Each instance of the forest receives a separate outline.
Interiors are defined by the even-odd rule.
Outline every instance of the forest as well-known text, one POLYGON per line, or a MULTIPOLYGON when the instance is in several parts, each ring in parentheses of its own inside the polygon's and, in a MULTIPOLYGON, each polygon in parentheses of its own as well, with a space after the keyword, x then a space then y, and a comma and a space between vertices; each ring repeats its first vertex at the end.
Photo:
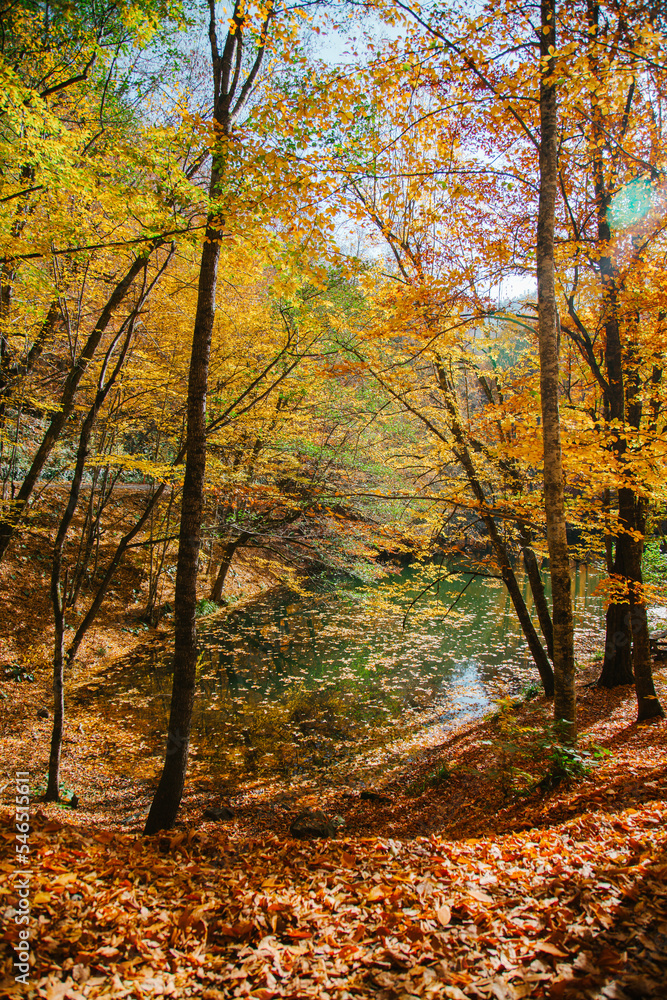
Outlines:
POLYGON ((0 738, 1 996, 14 997, 380 998, 664 1000, 667 975, 667 486, 667 59, 667 6, 660 0, 311 0, 284 5, 276 0, 8 0, 0 4, 0 738))

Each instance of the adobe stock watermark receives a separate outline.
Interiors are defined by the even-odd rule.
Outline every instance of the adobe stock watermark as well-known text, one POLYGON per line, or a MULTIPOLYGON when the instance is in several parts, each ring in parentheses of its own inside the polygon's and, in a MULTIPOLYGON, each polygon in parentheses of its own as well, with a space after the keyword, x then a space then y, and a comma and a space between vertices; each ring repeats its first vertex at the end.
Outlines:
POLYGON ((623 622, 626 630, 620 630, 614 633, 612 637, 607 641, 605 648, 605 652, 608 658, 612 659, 615 657, 617 649, 623 648, 630 643, 631 637, 639 633, 643 626, 644 622, 644 616, 636 609, 624 615, 623 622))
POLYGON ((189 744, 189 740, 182 736, 178 728, 173 732, 169 730, 167 738, 166 756, 171 756, 182 751, 189 744))
POLYGON ((15 804, 15 828, 16 832, 15 843, 16 867, 14 873, 14 887, 18 895, 18 902, 14 919, 18 927, 18 943, 14 946, 17 956, 13 966, 16 970, 15 981, 28 985, 30 948, 29 940, 30 910, 30 879, 33 873, 31 869, 29 836, 30 826, 30 807, 29 772, 17 770, 15 778, 16 783, 15 804))

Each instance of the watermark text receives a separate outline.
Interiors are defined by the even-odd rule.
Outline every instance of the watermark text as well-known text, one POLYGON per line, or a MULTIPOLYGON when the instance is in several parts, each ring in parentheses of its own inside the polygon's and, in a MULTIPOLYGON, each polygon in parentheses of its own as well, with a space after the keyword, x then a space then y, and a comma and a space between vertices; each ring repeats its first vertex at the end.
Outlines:
POLYGON ((30 968, 29 961, 30 954, 29 931, 30 917, 30 880, 33 874, 31 869, 29 836, 30 828, 30 805, 29 772, 17 770, 15 778, 16 785, 15 806, 15 848, 16 866, 14 872, 14 889, 19 896, 14 919, 18 929, 18 941, 14 946, 17 957, 14 963, 16 981, 27 985, 30 968))

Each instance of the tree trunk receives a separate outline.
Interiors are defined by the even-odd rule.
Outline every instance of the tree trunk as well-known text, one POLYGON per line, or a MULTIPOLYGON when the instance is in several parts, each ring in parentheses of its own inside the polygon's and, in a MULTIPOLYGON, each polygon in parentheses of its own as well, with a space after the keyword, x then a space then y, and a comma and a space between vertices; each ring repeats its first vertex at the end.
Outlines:
POLYGON ((95 619, 116 571, 127 549, 142 529, 166 488, 166 483, 160 483, 148 502, 143 514, 133 527, 120 540, 103 578, 98 587, 94 598, 87 612, 78 627, 66 654, 66 663, 69 664, 74 658, 88 630, 95 619))
MULTIPOLYGON (((600 261, 600 267, 603 284, 603 313, 605 329, 605 364, 608 386, 605 402, 609 420, 625 423, 625 391, 620 327, 618 315, 619 305, 615 267, 609 255, 610 230, 607 220, 608 197, 601 177, 597 185, 599 241, 605 249, 600 261)), ((604 661, 598 685, 607 688, 634 683, 631 652, 630 600, 619 602, 613 599, 607 610, 604 661)), ((614 538, 614 553, 610 574, 627 584, 631 575, 632 551, 632 538, 628 532, 634 531, 634 495, 631 490, 620 488, 618 494, 619 530, 614 538)), ((612 433, 609 448, 621 460, 625 449, 625 441, 622 435, 612 433)), ((600 163, 598 171, 603 170, 600 163)))
POLYGON ((495 530, 492 539, 497 556, 501 564, 502 577, 513 604, 523 632, 538 670, 547 697, 552 697, 554 693, 554 673, 537 634, 514 573, 507 557, 506 551, 492 518, 490 518, 495 530))
POLYGON ((522 555, 542 633, 546 644, 549 657, 553 661, 554 657, 553 640, 553 625, 547 601, 541 574, 534 551, 526 542, 522 547, 522 555))
MULTIPOLYGON (((150 834, 173 825, 183 793, 187 765, 196 676, 197 652, 196 618, 196 590, 206 464, 206 397, 210 349, 214 321, 216 288, 221 235, 213 216, 209 216, 201 259, 199 285, 189 370, 185 476, 183 488, 175 592, 175 637, 173 682, 166 755, 162 773, 146 822, 145 833, 150 834)), ((214 163, 211 176, 210 195, 213 199, 218 191, 220 175, 214 163)))
POLYGON ((60 589, 60 581, 52 578, 51 593, 54 610, 55 630, 53 672, 53 698, 54 712, 48 773, 48 782, 44 801, 55 802, 60 801, 60 765, 64 723, 64 620, 63 610, 64 597, 60 589))
MULTIPOLYGON (((144 830, 149 835, 173 825, 181 800, 186 775, 196 677, 197 643, 195 619, 197 574, 200 543, 206 461, 206 398, 210 349, 214 322, 218 264, 222 235, 219 209, 212 207, 209 212, 200 268, 198 295, 193 335, 188 391, 186 443, 187 451, 182 501, 175 592, 175 640, 173 684, 165 761, 144 830)), ((270 2, 265 9, 265 19, 254 61, 245 81, 240 86, 240 69, 243 64, 245 13, 240 0, 236 1, 223 52, 218 51, 216 0, 209 0, 210 21, 209 28, 214 90, 214 119, 216 142, 213 153, 209 193, 212 205, 221 195, 225 155, 233 118, 246 103, 262 63, 269 22, 274 11, 270 2)))
POLYGON ((637 721, 642 722, 657 718, 664 718, 665 714, 660 702, 656 694, 652 672, 652 661, 645 603, 640 598, 632 607, 631 617, 633 629, 633 660, 638 711, 637 721))
POLYGON ((91 361, 115 311, 125 298, 136 278, 147 267, 147 256, 140 256, 134 261, 109 298, 77 361, 67 377, 57 412, 53 415, 13 505, 11 515, 0 520, 0 560, 2 559, 42 471, 66 423, 74 409, 79 384, 91 361))
POLYGON ((635 529, 643 535, 640 539, 632 539, 632 558, 631 572, 633 583, 630 588, 631 622, 633 637, 633 662, 638 710, 638 722, 664 717, 664 712, 656 694, 652 673, 652 661, 641 566, 643 551, 643 536, 645 528, 645 501, 635 495, 635 529))
POLYGON ((455 454, 466 475, 471 489, 479 505, 480 515, 486 527, 501 570, 501 575, 512 601, 518 619, 542 681, 545 693, 550 698, 554 693, 554 675, 551 665, 537 634, 517 581, 508 556, 506 547, 500 534, 493 516, 488 507, 486 495, 474 464, 459 415, 453 388, 448 379, 443 365, 438 361, 436 365, 436 371, 445 406, 450 418, 451 430, 458 447, 455 454))
POLYGON ((67 569, 64 575, 64 584, 61 589, 61 575, 64 546, 78 503, 92 432, 100 409, 121 371, 134 331, 135 311, 114 369, 105 385, 103 381, 117 337, 109 349, 102 368, 98 390, 83 423, 78 443, 75 468, 66 508, 61 519, 54 544, 50 587, 55 626, 53 682, 54 704, 54 714, 46 801, 59 801, 59 774, 64 718, 64 611, 67 588, 67 569))
MULTIPOLYGON (((604 400, 605 422, 626 423, 626 395, 621 334, 618 271, 610 253, 611 231, 608 220, 608 211, 611 198, 605 179, 605 165, 602 153, 607 139, 598 104, 593 101, 591 108, 595 146, 593 165, 593 181, 596 203, 600 278, 602 283, 602 318, 605 333, 604 358, 607 383, 604 400)), ((634 557, 631 532, 635 530, 635 495, 631 489, 621 487, 618 491, 619 530, 612 539, 608 534, 606 540, 607 562, 611 578, 615 577, 627 588, 627 599, 612 600, 606 612, 606 633, 603 666, 597 685, 608 688, 633 683, 631 594, 634 557)), ((598 3, 588 2, 589 36, 597 43, 599 12, 598 3)), ((624 434, 610 432, 608 448, 621 462, 625 451, 624 434)), ((611 499, 606 491, 604 499, 607 508, 611 499)))
POLYGON ((538 323, 544 459, 544 486, 548 544, 552 585, 554 673, 555 684, 554 717, 565 738, 575 738, 576 704, 574 677, 573 621, 570 573, 564 502, 564 482, 560 433, 559 402, 558 319, 555 289, 554 230, 557 183, 557 96, 553 77, 555 69, 555 0, 542 0, 540 45, 541 63, 540 96, 540 183, 537 238, 538 323))
MULTIPOLYGON (((598 686, 609 688, 621 685, 633 684, 634 680, 632 661, 632 635, 630 593, 625 600, 617 598, 612 600, 606 612, 606 636, 603 666, 598 682, 598 686)), ((611 576, 616 578, 621 584, 629 588, 633 561, 632 548, 633 544, 630 532, 634 530, 634 493, 628 489, 619 489, 619 510, 620 530, 615 539, 615 553, 611 576)))
POLYGON ((210 600, 220 604, 225 581, 235 553, 238 548, 244 544, 250 537, 249 533, 243 532, 235 539, 227 543, 224 548, 222 557, 214 585, 211 591, 210 600))
POLYGON ((615 601, 608 606, 606 613, 606 637, 603 666, 597 682, 598 687, 610 688, 634 683, 631 649, 630 608, 630 603, 619 603, 615 601))

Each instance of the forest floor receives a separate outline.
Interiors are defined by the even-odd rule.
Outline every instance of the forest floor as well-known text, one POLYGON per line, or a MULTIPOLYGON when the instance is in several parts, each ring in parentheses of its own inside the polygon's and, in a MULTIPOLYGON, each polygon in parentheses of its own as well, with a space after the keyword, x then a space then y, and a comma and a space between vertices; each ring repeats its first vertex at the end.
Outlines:
MULTIPOLYGON (((138 629, 129 601, 132 574, 122 579, 70 682, 63 782, 81 798, 79 809, 33 801, 30 837, 31 970, 27 987, 14 981, 16 834, 12 812, 16 769, 44 775, 51 725, 37 713, 49 705, 48 604, 38 602, 38 562, 28 548, 25 564, 0 567, 7 598, 0 613, 2 746, 0 833, 0 912, 3 916, 0 996, 61 998, 104 997, 301 998, 407 1000, 414 997, 483 998, 666 998, 667 992, 667 722, 638 725, 632 689, 605 692, 587 686, 596 668, 581 672, 578 685, 579 757, 564 763, 569 775, 556 786, 537 783, 549 773, 555 748, 542 734, 551 708, 545 700, 502 702, 494 716, 445 732, 436 728, 375 758, 372 783, 329 780, 250 782, 230 797, 195 755, 178 825, 171 833, 145 839, 140 833, 159 766, 163 736, 131 717, 103 711, 104 679, 127 646, 165 641, 166 631, 138 629), (309 806, 340 815, 345 823, 336 839, 298 842, 289 835, 290 819, 309 806), (203 819, 202 810, 231 800, 235 818, 221 824, 203 819), (17 667, 35 678, 17 680, 17 667)), ((667 670, 656 663, 656 689, 667 706, 667 670)))

